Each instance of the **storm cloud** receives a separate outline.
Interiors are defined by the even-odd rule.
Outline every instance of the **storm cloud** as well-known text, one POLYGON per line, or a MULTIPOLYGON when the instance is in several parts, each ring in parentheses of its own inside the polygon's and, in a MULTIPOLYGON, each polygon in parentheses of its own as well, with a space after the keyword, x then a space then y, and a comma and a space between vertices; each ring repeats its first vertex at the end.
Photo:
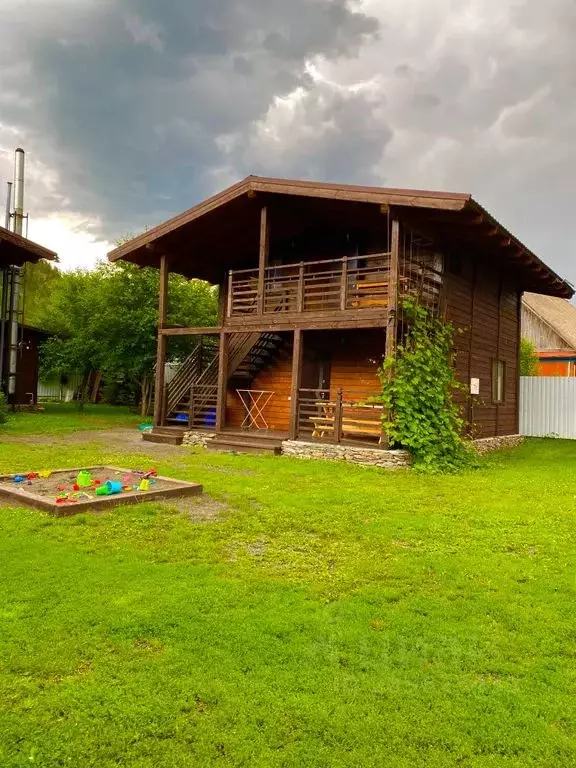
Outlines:
POLYGON ((576 53, 572 42, 576 31, 576 7, 572 0, 551 0, 545 7, 536 0, 291 0, 66 0, 60 2, 4 0, 0 33, 0 176, 8 175, 9 150, 21 142, 28 150, 31 170, 29 208, 36 217, 60 210, 76 215, 87 232, 106 240, 152 225, 249 173, 470 191, 554 267, 576 282, 576 266, 572 265, 571 189, 576 163, 576 53))

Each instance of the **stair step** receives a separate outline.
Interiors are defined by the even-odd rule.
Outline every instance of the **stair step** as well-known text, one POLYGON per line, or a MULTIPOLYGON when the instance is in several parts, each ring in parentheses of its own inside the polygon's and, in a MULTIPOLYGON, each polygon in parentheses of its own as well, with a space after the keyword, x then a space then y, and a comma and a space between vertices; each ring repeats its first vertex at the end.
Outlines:
POLYGON ((163 432, 160 433, 152 431, 153 432, 144 432, 142 436, 144 441, 153 443, 164 444, 168 444, 177 446, 182 445, 183 439, 183 434, 171 434, 163 432))
POLYGON ((208 443, 207 447, 208 451, 221 452, 254 453, 278 455, 281 453, 281 440, 261 439, 251 437, 249 438, 226 436, 218 436, 208 443))

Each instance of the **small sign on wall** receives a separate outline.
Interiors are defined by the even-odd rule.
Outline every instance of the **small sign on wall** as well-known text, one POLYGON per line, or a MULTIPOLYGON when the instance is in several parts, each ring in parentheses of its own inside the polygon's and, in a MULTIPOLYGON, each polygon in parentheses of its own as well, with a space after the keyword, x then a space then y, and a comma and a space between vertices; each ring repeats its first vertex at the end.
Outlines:
POLYGON ((473 395, 479 395, 480 393, 480 379, 478 378, 471 378, 470 383, 470 394, 473 395))

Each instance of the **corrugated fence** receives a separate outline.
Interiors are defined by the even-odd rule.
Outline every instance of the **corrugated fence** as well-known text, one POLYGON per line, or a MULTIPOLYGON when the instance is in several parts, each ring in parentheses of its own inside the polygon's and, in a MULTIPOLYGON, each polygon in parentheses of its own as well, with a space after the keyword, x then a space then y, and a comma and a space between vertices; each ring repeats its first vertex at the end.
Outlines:
POLYGON ((552 377, 522 377, 520 383, 520 433, 526 436, 547 436, 571 439, 576 439, 576 378, 552 377))

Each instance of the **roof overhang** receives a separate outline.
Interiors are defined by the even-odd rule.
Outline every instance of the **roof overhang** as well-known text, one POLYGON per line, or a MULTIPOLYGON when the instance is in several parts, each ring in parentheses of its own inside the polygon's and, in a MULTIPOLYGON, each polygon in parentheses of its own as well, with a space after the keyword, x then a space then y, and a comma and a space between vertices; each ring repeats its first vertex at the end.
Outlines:
POLYGON ((0 227, 0 268, 8 266, 21 266, 26 263, 35 263, 42 259, 53 261, 57 259, 56 253, 30 240, 10 231, 3 227, 0 227))
MULTIPOLYGON (((228 248, 231 252, 242 228, 251 222, 256 233, 258 206, 254 204, 254 198, 269 199, 279 197, 288 197, 310 206, 331 205, 333 211, 363 210, 367 208, 381 212, 393 207, 402 215, 430 226, 433 231, 444 225, 449 238, 456 229, 460 234, 462 242, 472 247, 478 253, 489 253, 492 257, 503 260, 521 276, 521 289, 566 298, 573 297, 574 289, 501 225, 469 194, 337 184, 250 176, 177 216, 123 244, 109 253, 109 261, 125 260, 144 266, 159 266, 159 257, 165 253, 171 260, 171 268, 185 276, 209 279, 214 272, 215 249, 209 250, 210 236, 223 241, 229 236, 228 248)), ((232 263, 223 267, 229 269, 232 263)))

